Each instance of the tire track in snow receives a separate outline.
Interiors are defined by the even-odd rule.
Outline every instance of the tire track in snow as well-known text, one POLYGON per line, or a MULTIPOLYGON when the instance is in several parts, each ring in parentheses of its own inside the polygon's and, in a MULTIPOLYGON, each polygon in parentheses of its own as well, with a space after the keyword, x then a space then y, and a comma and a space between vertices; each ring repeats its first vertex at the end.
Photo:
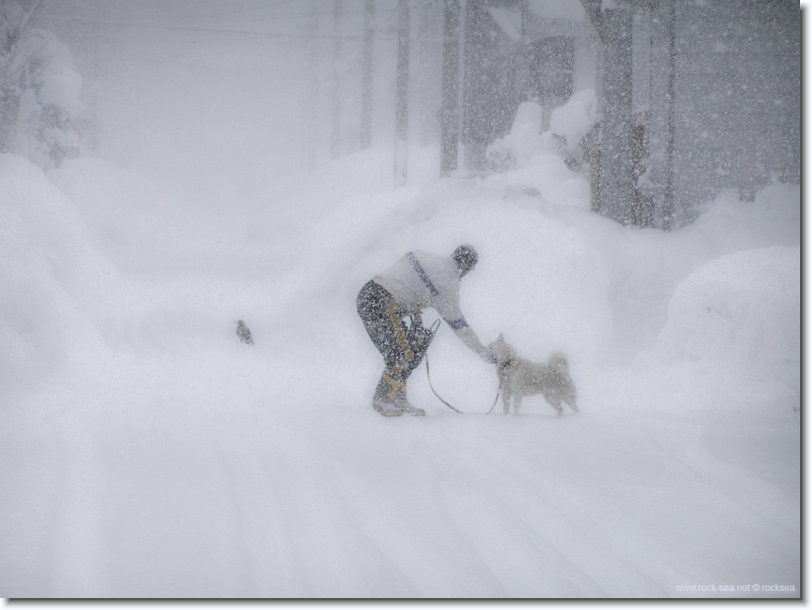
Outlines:
MULTIPOLYGON (((322 461, 320 479, 331 494, 323 499, 334 504, 346 520, 335 522, 353 533, 341 535, 354 540, 371 540, 375 558, 382 554, 397 571, 392 575, 378 572, 388 584, 382 595, 405 595, 431 597, 444 597, 504 595, 493 581, 489 588, 483 588, 482 579, 488 580, 488 574, 471 565, 472 554, 461 552, 467 542, 454 532, 439 500, 442 491, 436 484, 436 477, 428 464, 415 460, 409 446, 413 436, 404 433, 402 426, 423 426, 422 422, 402 420, 394 424, 372 412, 364 412, 358 417, 340 417, 328 422, 316 420, 305 425, 301 432, 318 451, 322 461)), ((357 595, 374 596, 368 589, 359 589, 357 595)), ((358 556, 348 560, 358 563, 358 556)))
MULTIPOLYGON (((468 519, 456 518, 458 522, 465 522, 466 527, 456 526, 463 539, 481 541, 476 551, 494 574, 502 573, 501 580, 513 579, 513 585, 501 585, 512 595, 547 597, 598 596, 611 589, 610 584, 628 580, 628 572, 639 574, 634 585, 639 590, 652 590, 650 580, 631 562, 621 559, 626 568, 620 572, 615 561, 604 560, 608 552, 614 555, 614 551, 584 533, 573 519, 558 508, 542 493, 529 491, 537 487, 535 480, 521 471, 513 455, 505 459, 503 447, 479 446, 475 449, 469 447, 464 455, 448 451, 441 457, 425 454, 445 474, 443 488, 454 490, 454 494, 448 494, 449 514, 470 515, 468 519), (484 536, 480 530, 488 524, 499 526, 502 538, 524 540, 522 533, 531 532, 539 546, 530 548, 527 554, 543 559, 526 573, 545 574, 557 573, 565 580, 574 577, 578 583, 568 590, 562 590, 550 581, 551 589, 539 588, 538 577, 528 579, 535 586, 529 586, 512 575, 505 575, 505 570, 494 558, 508 556, 508 562, 516 562, 511 556, 515 549, 499 551, 492 542, 496 535, 484 536), (545 507, 543 519, 519 514, 518 507, 545 507), (571 557, 573 541, 587 550, 579 553, 580 563, 571 557), (569 570, 559 569, 560 562, 549 557, 538 547, 545 547, 558 559, 569 566, 569 570), (470 505, 475 507, 476 519, 470 511, 470 505), (490 449, 489 456, 483 457, 482 452, 490 449), (582 566, 583 561, 590 564, 592 569, 582 566), (489 521, 484 514, 489 514, 495 518, 489 521), (520 593, 512 593, 519 588, 524 590, 520 593)), ((654 587, 654 595, 660 591, 654 587)))
MULTIPOLYGON (((572 457, 584 468, 575 468, 559 460, 556 468, 561 474, 547 483, 536 473, 527 470, 528 461, 512 463, 495 454, 505 472, 524 470, 520 476, 536 480, 546 489, 545 496, 558 496, 566 500, 561 490, 568 490, 572 507, 589 506, 579 518, 579 528, 633 565, 640 566, 667 596, 675 596, 674 584, 705 581, 714 578, 719 582, 738 581, 747 582, 757 576, 752 567, 758 563, 761 576, 771 572, 769 565, 780 558, 781 549, 794 549, 792 538, 783 540, 762 523, 755 530, 751 519, 739 509, 739 499, 734 504, 714 487, 714 478, 707 479, 684 467, 634 423, 618 418, 599 417, 576 437, 565 431, 560 439, 556 435, 548 438, 547 463, 569 447, 578 448, 572 457)), ((675 444, 683 448, 683 439, 674 437, 675 444)), ((667 438, 672 439, 671 431, 666 431, 667 438)))
POLYGON ((324 422, 296 422, 305 425, 306 430, 289 428, 290 440, 281 452, 277 446, 273 452, 275 460, 287 464, 295 484, 285 483, 282 497, 292 530, 298 533, 295 537, 307 569, 311 572, 309 595, 334 597, 400 597, 415 595, 416 588, 403 578, 401 568, 387 556, 377 541, 369 536, 358 524, 348 488, 337 481, 335 476, 343 471, 334 465, 336 461, 340 461, 342 453, 329 443, 321 443, 313 439, 313 432, 331 434, 336 428, 319 427, 324 422))
MULTIPOLYGON (((652 430, 648 422, 639 420, 638 425, 662 454, 680 464, 699 479, 705 482, 709 489, 717 493, 721 492, 744 510, 756 513, 759 517, 796 536, 800 536, 800 513, 798 506, 793 506, 788 510, 782 510, 780 514, 775 515, 776 503, 768 500, 774 497, 775 488, 743 470, 724 463, 717 459, 709 452, 701 448, 698 433, 691 436, 691 451, 687 451, 687 444, 683 442, 666 444, 652 430), (747 502, 741 499, 747 497, 747 502)), ((699 424, 685 424, 677 421, 677 425, 690 425, 701 430, 699 424)))
MULTIPOLYGON (((242 406, 251 413, 253 421, 233 420, 225 425, 221 422, 210 436, 217 447, 227 488, 231 490, 230 501, 231 509, 237 524, 235 534, 238 538, 245 573, 251 575, 249 596, 264 597, 296 597, 311 588, 306 567, 287 525, 286 511, 281 500, 280 485, 273 485, 276 478, 274 471, 265 460, 254 436, 260 430, 254 405, 242 406)), ((276 441, 289 435, 288 430, 277 428, 274 432, 276 441)))
MULTIPOLYGON (((466 545, 466 540, 455 533, 438 499, 442 492, 427 462, 420 463, 404 453, 404 447, 387 442, 388 453, 378 458, 388 464, 380 466, 382 480, 376 485, 376 477, 363 476, 365 465, 344 460, 332 464, 333 471, 342 473, 339 493, 346 498, 356 525, 366 536, 379 554, 383 554, 386 558, 410 584, 412 592, 409 596, 438 597, 475 596, 474 589, 484 589, 480 579, 466 588, 460 588, 457 583, 471 576, 470 560, 460 555, 460 549, 466 545), (420 488, 420 498, 411 497, 410 491, 420 488), (349 501, 351 495, 356 501, 349 501)), ((504 591, 497 591, 495 595, 504 596, 504 591)))
MULTIPOLYGON (((273 597, 346 597, 370 595, 370 591, 361 584, 374 584, 378 565, 385 558, 374 544, 369 543, 352 524, 346 524, 352 515, 344 506, 346 499, 330 477, 329 458, 324 455, 324 448, 316 445, 304 434, 277 418, 264 427, 253 410, 253 427, 242 421, 239 439, 235 433, 221 445, 234 465, 232 470, 251 470, 262 479, 261 485, 265 499, 258 499, 257 485, 248 484, 247 475, 242 476, 239 511, 251 513, 245 520, 252 531, 264 531, 268 517, 258 513, 257 502, 273 503, 276 523, 273 529, 284 542, 284 547, 273 555, 277 563, 285 558, 294 565, 286 568, 287 580, 277 577, 275 581, 288 580, 283 584, 264 588, 266 595, 273 597)), ((270 565, 266 556, 272 549, 271 541, 266 534, 263 542, 252 545, 252 558, 260 564, 270 565)), ((396 584, 393 590, 403 597, 413 593, 413 589, 396 584)), ((385 596, 388 591, 380 589, 379 594, 385 596)), ((261 573, 265 570, 255 568, 255 572, 261 573)))
POLYGON ((101 506, 103 477, 97 449, 88 429, 78 421, 76 414, 71 414, 61 423, 64 457, 61 499, 59 510, 59 525, 54 546, 53 568, 52 579, 48 586, 48 595, 63 598, 105 596, 102 560, 105 555, 102 528, 104 514, 101 506))

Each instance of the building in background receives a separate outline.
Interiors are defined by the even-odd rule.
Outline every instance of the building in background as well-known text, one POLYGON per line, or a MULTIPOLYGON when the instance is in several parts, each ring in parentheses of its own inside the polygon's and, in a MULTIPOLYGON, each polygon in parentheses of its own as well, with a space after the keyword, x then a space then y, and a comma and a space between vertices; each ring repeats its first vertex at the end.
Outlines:
MULTIPOLYGON (((580 144, 590 176, 593 210, 624 224, 672 229, 686 224, 723 189, 736 189, 744 203, 770 181, 800 182, 800 82, 801 12, 797 0, 385 0, 313 0, 297 3, 179 0, 170 3, 117 0, 42 0, 41 26, 54 32, 70 47, 84 81, 83 98, 90 112, 112 99, 111 82, 119 89, 117 103, 129 100, 131 77, 119 67, 139 68, 127 58, 144 48, 143 39, 154 40, 154 53, 137 58, 172 83, 208 74, 254 92, 238 99, 275 100, 284 111, 290 163, 306 157, 308 168, 368 148, 395 147, 396 106, 400 105, 406 157, 439 154, 438 174, 489 172, 486 149, 509 132, 520 105, 535 100, 542 109, 540 131, 549 129, 551 112, 585 89, 594 89, 599 109, 596 126, 580 144), (224 67, 219 59, 198 59, 195 49, 217 48, 233 60, 224 67), (396 80, 398 49, 408 48, 406 79, 396 80), (186 59, 194 70, 159 59, 168 49, 186 59)), ((257 115, 256 125, 268 123, 282 111, 257 115)), ((195 109, 217 111, 209 99, 196 101, 195 109)), ((119 117, 121 105, 107 108, 108 115, 119 117)), ((171 125, 184 124, 186 106, 171 125)), ((229 90, 222 86, 215 90, 227 99, 229 90)), ((178 96, 192 88, 178 86, 178 96)))
POLYGON ((641 29, 633 44, 647 51, 649 83, 649 168, 647 183, 652 203, 653 225, 666 227, 690 221, 699 206, 710 200, 722 189, 738 189, 742 201, 752 200, 755 191, 775 180, 798 183, 800 179, 800 80, 801 16, 799 4, 791 0, 728 0, 702 3, 685 0, 662 0, 646 7, 640 15, 641 29))
MULTIPOLYGON (((550 112, 582 88, 594 88, 600 104, 600 120, 586 145, 591 172, 593 210, 625 224, 672 229, 691 221, 701 207, 724 189, 737 189, 743 202, 752 199, 755 191, 775 179, 795 183, 800 181, 800 7, 791 0, 721 0, 713 3, 690 0, 583 0, 583 4, 534 0, 447 0, 446 4, 459 4, 459 30, 462 65, 459 141, 465 154, 457 168, 475 172, 488 171, 484 150, 495 140, 507 134, 519 103, 534 99, 543 107, 542 129, 548 128, 550 112)), ((446 109, 442 116, 457 116, 446 109)))
POLYGON ((598 0, 582 0, 590 21, 600 40, 600 68, 596 80, 602 117, 591 142, 592 209, 625 224, 673 229, 693 220, 702 206, 724 189, 737 189, 743 201, 752 200, 756 190, 776 179, 793 183, 800 181, 800 7, 790 0, 696 2, 692 0, 619 0, 607 8, 598 0))
MULTIPOLYGON (((525 101, 536 101, 542 108, 542 129, 549 127, 550 114, 554 108, 565 103, 575 91, 592 86, 595 72, 596 41, 586 22, 583 10, 576 1, 558 3, 529 0, 467 0, 460 4, 453 0, 445 4, 459 4, 460 18, 459 36, 462 61, 460 139, 464 149, 464 158, 461 164, 467 171, 482 172, 488 169, 485 152, 489 145, 509 131, 518 106, 525 101)), ((457 100, 453 98, 446 102, 453 105, 457 100)))

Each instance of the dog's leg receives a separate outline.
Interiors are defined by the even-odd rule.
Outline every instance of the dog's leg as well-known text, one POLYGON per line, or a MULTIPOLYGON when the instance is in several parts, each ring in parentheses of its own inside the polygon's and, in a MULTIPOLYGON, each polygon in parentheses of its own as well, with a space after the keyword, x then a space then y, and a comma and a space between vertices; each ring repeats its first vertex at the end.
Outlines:
POLYGON ((522 394, 518 393, 517 393, 514 398, 514 415, 518 415, 520 411, 522 399, 522 394))
POLYGON ((557 413, 560 417, 563 413, 563 407, 561 406, 562 398, 559 393, 553 392, 544 393, 545 400, 557 413))
POLYGON ((503 384, 502 396, 503 406, 503 410, 504 414, 508 414, 510 409, 510 405, 512 393, 509 383, 503 384))

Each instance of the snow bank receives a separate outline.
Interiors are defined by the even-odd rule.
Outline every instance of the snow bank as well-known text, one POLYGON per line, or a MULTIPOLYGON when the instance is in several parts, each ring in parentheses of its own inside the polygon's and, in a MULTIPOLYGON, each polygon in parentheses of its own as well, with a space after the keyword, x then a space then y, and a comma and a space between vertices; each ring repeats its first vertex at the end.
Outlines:
POLYGON ((708 375, 720 376, 713 382, 726 390, 728 400, 744 400, 755 392, 759 397, 790 404, 793 408, 799 408, 801 339, 800 318, 800 247, 773 247, 741 252, 721 257, 702 266, 678 286, 670 302, 667 323, 658 340, 656 354, 666 359, 687 359, 704 369, 708 375))
POLYGON ((187 202, 176 200, 169 196, 147 177, 140 173, 119 167, 99 159, 84 158, 64 161, 62 167, 49 171, 50 180, 74 202, 97 247, 123 269, 129 271, 142 270, 148 264, 168 264, 165 247, 172 242, 191 247, 189 234, 202 226, 203 210, 194 214, 189 210, 187 202), (164 253, 163 260, 157 258, 164 253))
POLYGON ((670 302, 668 322, 659 339, 659 350, 672 357, 685 357, 697 360, 732 360, 754 363, 758 368, 766 363, 789 362, 799 365, 800 347, 800 248, 773 247, 731 254, 705 264, 680 284, 670 302))
MULTIPOLYGON (((502 197, 528 196, 537 198, 554 205, 547 208, 562 206, 575 208, 585 211, 591 209, 589 180, 583 175, 568 168, 561 155, 556 152, 545 152, 537 154, 522 167, 515 170, 490 176, 485 180, 485 184, 508 190, 502 193, 502 197)), ((550 137, 549 131, 544 137, 550 137)))
POLYGON ((0 356, 0 386, 6 391, 29 386, 35 381, 54 373, 71 353, 74 357, 97 346, 100 338, 96 327, 110 316, 111 294, 118 281, 117 273, 95 248, 85 226, 75 208, 51 183, 41 170, 21 157, 5 154, 0 156, 0 181, 4 186, 0 195, 0 282, 0 333, 4 347, 0 356))
POLYGON ((753 202, 741 202, 737 191, 724 191, 713 201, 708 204, 705 210, 695 222, 686 228, 686 233, 705 243, 712 241, 723 245, 725 252, 729 252, 773 245, 782 245, 793 246, 801 243, 801 193, 800 186, 796 184, 786 184, 776 181, 756 192, 753 202))

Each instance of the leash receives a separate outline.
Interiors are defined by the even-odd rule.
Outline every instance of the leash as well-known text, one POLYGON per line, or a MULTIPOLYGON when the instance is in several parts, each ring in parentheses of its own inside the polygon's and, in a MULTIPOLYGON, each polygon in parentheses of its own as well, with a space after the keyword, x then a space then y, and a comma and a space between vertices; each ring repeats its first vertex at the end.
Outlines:
POLYGON ((425 357, 427 376, 429 383, 431 389, 435 396, 446 406, 456 412, 460 414, 464 414, 463 412, 454 407, 446 401, 441 397, 439 395, 434 388, 431 382, 429 362, 428 355, 426 352, 425 357))
MULTIPOLYGON (((464 414, 464 413, 447 402, 436 392, 431 381, 429 360, 428 356, 428 352, 426 352, 425 357, 427 376, 430 388, 436 397, 447 407, 460 414, 464 414)), ((500 377, 500 382, 495 399, 490 409, 486 414, 490 414, 498 400, 502 385, 502 381, 500 377)), ((438 320, 430 327, 433 332, 436 332, 437 327, 439 327, 440 321, 438 320)))
MULTIPOLYGON (((428 351, 426 349, 425 357, 427 376, 430 388, 436 397, 445 405, 449 408, 458 413, 463 415, 463 412, 459 410, 450 404, 441 397, 439 395, 434 388, 431 381, 428 355, 428 351)), ((433 323, 429 329, 433 336, 436 332, 440 324, 440 320, 438 319, 433 323)))
MULTIPOLYGON (((504 380, 504 376, 500 374, 500 381, 496 396, 493 404, 490 409, 486 414, 487 415, 491 413, 497 402, 500 394, 502 385, 504 380)), ((501 369, 506 369, 512 363, 512 359, 507 359, 503 364, 497 364, 497 367, 501 369)))
POLYGON ((501 379, 500 378, 500 383, 497 392, 496 396, 492 405, 490 409, 486 414, 486 416, 490 414, 497 403, 501 391, 502 383, 503 383, 501 379))

